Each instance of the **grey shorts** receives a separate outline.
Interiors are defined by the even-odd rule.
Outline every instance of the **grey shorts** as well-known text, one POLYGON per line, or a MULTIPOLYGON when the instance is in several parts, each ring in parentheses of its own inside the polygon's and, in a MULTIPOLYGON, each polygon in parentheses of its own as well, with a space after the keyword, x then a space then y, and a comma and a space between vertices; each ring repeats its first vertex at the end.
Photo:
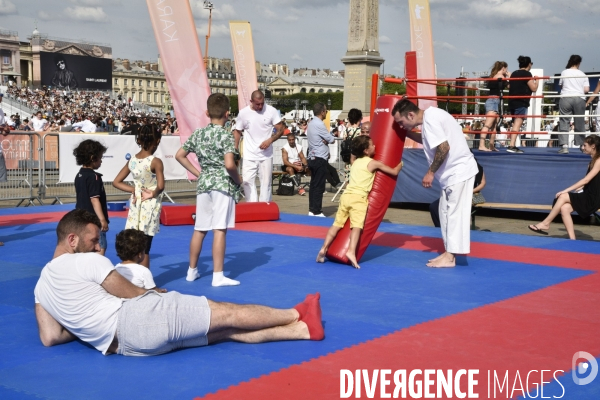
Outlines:
POLYGON ((200 296, 183 295, 177 292, 160 293, 149 291, 143 295, 126 301, 125 300, 118 314, 117 334, 119 343, 118 354, 129 356, 146 356, 159 355, 181 348, 207 346, 207 335, 210 325, 211 312, 206 297, 200 296))

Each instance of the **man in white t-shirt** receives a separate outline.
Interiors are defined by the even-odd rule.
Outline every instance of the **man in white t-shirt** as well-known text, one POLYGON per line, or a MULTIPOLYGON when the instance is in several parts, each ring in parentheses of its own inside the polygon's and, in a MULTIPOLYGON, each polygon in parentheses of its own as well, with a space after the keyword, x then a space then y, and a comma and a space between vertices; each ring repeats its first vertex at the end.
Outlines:
POLYGON ((176 292, 160 293, 135 286, 117 272, 110 261, 99 254, 100 222, 96 215, 81 209, 76 209, 64 215, 57 227, 58 243, 52 260, 43 268, 35 289, 35 311, 41 342, 46 347, 70 342, 77 338, 90 344, 103 353, 136 356, 158 355, 180 348, 201 346, 225 340, 253 343, 284 340, 322 340, 324 336, 318 293, 311 295, 292 309, 278 309, 255 305, 240 305, 210 301, 203 296, 182 295, 176 292))
POLYGON ((287 142, 282 149, 282 159, 283 163, 282 167, 282 171, 287 172, 294 180, 301 196, 305 194, 305 190, 300 187, 300 179, 299 174, 307 173, 308 163, 304 155, 302 146, 296 143, 296 139, 295 134, 290 133, 286 136, 287 142))
POLYGON ((251 96, 250 105, 241 110, 236 119, 234 134, 236 138, 236 148, 238 147, 240 135, 244 136, 242 174, 244 194, 247 202, 271 202, 271 192, 273 160, 273 150, 272 143, 283 135, 283 126, 278 111, 265 103, 264 94, 259 90, 255 90, 251 96), (257 174, 260 182, 260 199, 258 196, 255 182, 257 174), (272 132, 275 127, 275 133, 272 132))
POLYGON ((42 113, 43 112, 39 111, 35 114, 35 116, 31 118, 31 120, 29 124, 32 130, 37 132, 44 131, 48 130, 50 126, 49 125, 47 120, 42 118, 42 113))
MULTIPOLYGON (((586 105, 586 98, 582 97, 589 91, 590 87, 589 80, 584 72, 579 69, 582 59, 579 55, 571 55, 567 65, 567 69, 563 70, 558 84, 561 86, 561 97, 559 103, 559 111, 561 116, 566 115, 560 118, 559 132, 569 132, 569 127, 571 120, 571 115, 582 115, 579 117, 573 117, 576 135, 574 135, 575 145, 580 148, 584 142, 586 128, 584 117, 586 105)), ((568 144, 569 135, 565 133, 558 135, 560 149, 559 154, 569 154, 568 144)))
POLYGON ((468 254, 470 250, 470 229, 469 224, 472 200, 474 178, 478 171, 477 164, 465 141, 461 127, 452 116, 445 111, 434 107, 422 110, 407 99, 402 99, 396 103, 391 114, 398 125, 407 131, 407 136, 417 142, 422 144, 425 154, 430 166, 422 181, 423 188, 431 188, 434 177, 438 180, 442 189, 439 208, 440 222, 445 249, 444 253, 428 262, 427 267, 455 267, 455 254, 468 254), (414 128, 421 125, 421 133, 411 132, 414 128))
POLYGON ((95 133, 96 131, 97 126, 91 121, 89 116, 85 116, 85 118, 81 121, 74 124, 72 124, 73 129, 79 132, 91 133, 95 133))

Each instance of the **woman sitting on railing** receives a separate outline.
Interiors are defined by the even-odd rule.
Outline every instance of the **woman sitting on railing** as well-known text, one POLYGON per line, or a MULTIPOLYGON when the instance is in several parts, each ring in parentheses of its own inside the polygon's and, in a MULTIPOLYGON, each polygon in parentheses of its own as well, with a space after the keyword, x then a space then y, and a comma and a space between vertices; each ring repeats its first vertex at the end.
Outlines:
POLYGON ((584 138, 583 148, 583 152, 590 155, 592 159, 590 163, 585 177, 566 189, 557 193, 553 207, 549 215, 541 222, 535 225, 529 225, 528 228, 533 231, 540 234, 546 235, 551 223, 560 212, 563 223, 571 240, 576 240, 571 214, 574 210, 582 217, 586 217, 596 212, 600 207, 600 137, 595 135, 591 135, 584 138), (570 192, 582 189, 580 192, 572 193, 570 192))

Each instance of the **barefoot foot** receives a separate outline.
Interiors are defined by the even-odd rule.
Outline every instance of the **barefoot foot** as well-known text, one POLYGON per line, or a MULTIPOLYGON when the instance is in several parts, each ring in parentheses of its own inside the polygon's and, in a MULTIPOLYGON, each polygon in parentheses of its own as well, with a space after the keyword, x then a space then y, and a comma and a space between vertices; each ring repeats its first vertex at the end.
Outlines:
POLYGON ((455 258, 453 254, 446 252, 436 259, 426 264, 426 266, 433 268, 450 268, 455 267, 455 258))
POLYGON ((327 250, 325 248, 321 248, 321 249, 318 254, 316 260, 316 262, 320 263, 324 263, 325 262, 325 258, 327 250))
POLYGON ((433 262, 441 258, 445 253, 443 253, 441 254, 436 257, 432 259, 429 259, 428 262, 433 262))
POLYGON ((354 253, 348 252, 347 251, 346 255, 352 266, 357 269, 360 269, 360 267, 357 261, 354 253))

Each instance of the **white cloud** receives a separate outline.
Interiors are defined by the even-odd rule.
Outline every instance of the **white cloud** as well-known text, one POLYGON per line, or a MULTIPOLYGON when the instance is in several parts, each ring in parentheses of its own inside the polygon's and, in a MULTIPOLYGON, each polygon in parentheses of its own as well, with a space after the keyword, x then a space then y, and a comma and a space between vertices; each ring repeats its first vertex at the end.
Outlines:
POLYGON ((81 5, 86 6, 99 6, 108 5, 121 4, 121 0, 70 0, 72 3, 81 5))
POLYGON ((569 35, 569 37, 577 39, 584 39, 595 38, 600 37, 600 30, 596 29, 597 30, 576 31, 571 31, 569 35))
MULTIPOLYGON (((230 36, 230 30, 228 25, 222 24, 211 24, 211 37, 225 37, 230 36)), ((208 29, 208 22, 197 27, 197 34, 204 38, 207 35, 208 29)))
POLYGON ((548 18, 547 17, 546 21, 553 24, 563 24, 567 22, 563 19, 555 16, 552 16, 548 18))
POLYGON ((279 18, 277 14, 273 11, 269 9, 265 8, 263 8, 262 12, 264 17, 271 20, 276 20, 279 18))
POLYGON ((551 16, 552 12, 541 5, 530 0, 489 0, 485 1, 471 2, 469 5, 469 11, 474 12, 476 16, 480 18, 509 20, 518 21, 531 20, 535 18, 546 17, 551 16))
POLYGON ((580 0, 567 2, 563 0, 549 0, 550 3, 557 5, 567 10, 571 10, 575 9, 577 10, 581 10, 594 13, 596 12, 600 12, 600 2, 597 0, 580 0))
POLYGON ((384 44, 392 43, 391 39, 388 36, 382 35, 379 38, 379 43, 384 44))
MULTIPOLYGON (((229 4, 218 4, 213 7, 212 14, 212 18, 216 20, 227 20, 235 18, 236 13, 234 7, 229 4)), ((190 3, 194 17, 198 19, 208 19, 210 13, 209 10, 204 8, 204 2, 201 0, 191 0, 190 3)), ((92 0, 85 0, 88 1, 94 1, 92 0)))
POLYGON ((45 11, 41 10, 39 12, 38 10, 37 16, 40 20, 45 21, 50 21, 54 20, 55 17, 51 14, 45 11))
POLYGON ((435 48, 451 50, 456 50, 456 47, 453 45, 449 43, 442 41, 434 41, 433 43, 435 48))
POLYGON ((294 60, 303 60, 303 58, 297 54, 295 54, 290 57, 294 60))
POLYGON ((102 7, 90 7, 77 6, 73 7, 68 7, 63 11, 66 18, 77 21, 82 22, 82 21, 89 22, 107 22, 108 18, 102 7))
POLYGON ((0 0, 0 15, 6 15, 13 14, 17 13, 17 9, 15 5, 15 4, 8 0, 0 0))
POLYGON ((538 0, 480 0, 476 1, 464 0, 431 0, 431 9, 436 18, 443 20, 464 23, 465 19, 477 21, 478 25, 484 28, 506 28, 521 24, 552 17, 553 13, 547 6, 547 3, 540 4, 538 0))
POLYGON ((465 51, 461 53, 464 57, 471 58, 480 58, 477 55, 469 51, 465 51))

